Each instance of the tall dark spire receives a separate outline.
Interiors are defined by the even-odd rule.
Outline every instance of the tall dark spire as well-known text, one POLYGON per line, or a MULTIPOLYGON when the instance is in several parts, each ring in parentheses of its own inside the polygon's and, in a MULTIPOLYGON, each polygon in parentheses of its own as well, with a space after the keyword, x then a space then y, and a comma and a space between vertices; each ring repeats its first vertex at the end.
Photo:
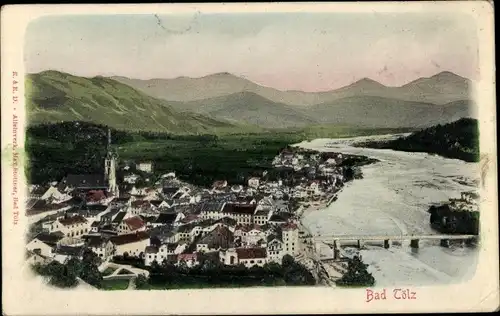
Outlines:
POLYGON ((110 128, 108 128, 107 139, 107 147, 108 153, 111 149, 111 132, 110 128))

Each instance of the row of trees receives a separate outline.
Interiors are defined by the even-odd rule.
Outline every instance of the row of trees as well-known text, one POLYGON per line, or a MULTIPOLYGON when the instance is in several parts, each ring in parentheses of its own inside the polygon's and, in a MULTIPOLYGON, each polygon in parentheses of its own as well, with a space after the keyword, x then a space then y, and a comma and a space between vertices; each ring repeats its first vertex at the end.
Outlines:
POLYGON ((189 267, 183 262, 177 265, 165 261, 161 264, 154 263, 149 269, 150 273, 149 279, 144 276, 139 276, 136 281, 136 287, 139 289, 146 289, 152 286, 157 286, 166 288, 178 286, 184 286, 188 287, 191 285, 197 286, 202 285, 219 286, 223 285, 236 287, 243 286, 286 285, 296 286, 303 285, 315 285, 315 280, 311 273, 303 266, 295 261, 292 256, 286 255, 283 259, 282 265, 275 263, 267 263, 263 267, 255 266, 247 269, 244 265, 230 266, 226 266, 215 260, 207 260, 201 261, 199 265, 189 267))

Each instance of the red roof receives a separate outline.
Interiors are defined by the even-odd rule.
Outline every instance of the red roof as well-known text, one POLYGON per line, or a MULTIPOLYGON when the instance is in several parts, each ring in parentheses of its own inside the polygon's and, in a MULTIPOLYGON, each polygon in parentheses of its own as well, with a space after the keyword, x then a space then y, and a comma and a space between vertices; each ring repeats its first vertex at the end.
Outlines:
POLYGON ((139 217, 138 216, 134 216, 126 219, 124 221, 132 231, 142 228, 145 224, 143 220, 139 217))
POLYGON ((185 254, 179 254, 178 257, 178 261, 185 260, 183 261, 193 260, 197 261, 197 254, 195 253, 190 253, 192 254, 187 253, 185 254))
POLYGON ((284 224, 282 227, 284 230, 293 230, 298 229, 298 228, 297 224, 289 222, 289 223, 284 224))
POLYGON ((238 259, 255 259, 266 258, 267 254, 266 248, 236 248, 237 256, 238 254, 238 259))
POLYGON ((99 201, 106 198, 106 194, 101 190, 92 190, 88 192, 86 198, 90 201, 99 201))

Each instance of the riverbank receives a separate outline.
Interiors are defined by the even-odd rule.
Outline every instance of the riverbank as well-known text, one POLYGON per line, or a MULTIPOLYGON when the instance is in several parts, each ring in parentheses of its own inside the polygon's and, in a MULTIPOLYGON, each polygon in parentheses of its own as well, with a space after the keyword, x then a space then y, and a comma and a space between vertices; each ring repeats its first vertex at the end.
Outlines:
MULTIPOLYGON (((359 142, 359 137, 350 139, 321 139, 310 142, 305 142, 298 145, 307 149, 365 156, 380 160, 375 164, 362 166, 363 179, 353 181, 343 187, 337 201, 322 209, 304 212, 301 221, 313 235, 344 234, 368 235, 381 234, 437 234, 429 224, 430 215, 428 209, 430 205, 460 197, 461 192, 473 190, 477 187, 476 179, 480 173, 478 164, 421 153, 412 153, 381 149, 353 147, 352 143, 359 142)), ((418 285, 455 283, 468 278, 474 273, 479 250, 459 247, 444 248, 435 243, 424 242, 418 250, 412 251, 408 245, 393 245, 388 250, 382 247, 370 246, 360 250, 364 262, 369 264, 369 270, 375 278, 378 286, 388 286, 409 284, 418 285)))

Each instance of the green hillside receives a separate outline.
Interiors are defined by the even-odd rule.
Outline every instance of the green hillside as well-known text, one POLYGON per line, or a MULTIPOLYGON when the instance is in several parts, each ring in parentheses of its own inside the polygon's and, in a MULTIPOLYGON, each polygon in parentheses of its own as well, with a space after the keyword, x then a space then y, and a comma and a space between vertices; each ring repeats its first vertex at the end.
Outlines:
POLYGON ((26 90, 28 117, 30 124, 70 121, 84 121, 107 125, 117 129, 158 131, 174 133, 215 133, 235 127, 230 123, 213 119, 200 114, 178 112, 168 105, 167 101, 159 100, 136 90, 131 87, 108 78, 101 77, 85 78, 55 71, 45 71, 40 73, 28 75, 26 79, 26 90))
POLYGON ((180 105, 188 111, 200 113, 214 118, 220 120, 234 122, 237 124, 251 124, 265 128, 275 128, 295 126, 303 126, 318 123, 315 119, 310 117, 303 109, 296 108, 286 104, 271 101, 253 92, 240 92, 224 96, 195 101, 187 102, 180 105))

